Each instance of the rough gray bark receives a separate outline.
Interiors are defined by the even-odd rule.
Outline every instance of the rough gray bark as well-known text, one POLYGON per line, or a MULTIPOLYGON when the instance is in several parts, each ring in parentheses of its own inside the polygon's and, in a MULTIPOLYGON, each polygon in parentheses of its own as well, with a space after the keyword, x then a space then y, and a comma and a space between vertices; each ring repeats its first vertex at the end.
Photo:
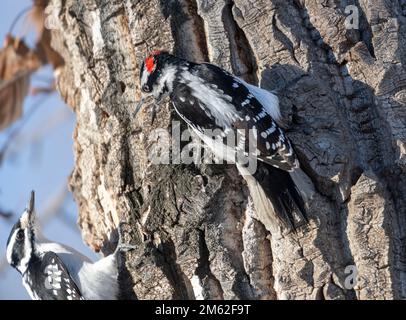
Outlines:
POLYGON ((137 244, 138 249, 128 254, 123 270, 130 276, 135 296, 140 299, 206 298, 217 299, 373 299, 406 298, 405 234, 406 192, 406 68, 406 1, 364 0, 151 0, 147 1, 53 0, 63 29, 52 30, 53 46, 64 58, 65 66, 57 72, 58 89, 77 115, 75 138, 75 167, 70 183, 79 207, 79 223, 85 240, 93 249, 108 252, 113 246, 113 233, 120 219, 130 224, 127 240, 137 244), (302 163, 318 191, 309 207, 310 224, 296 233, 287 233, 276 225, 271 234, 256 219, 245 184, 233 166, 152 165, 148 158, 151 145, 147 138, 149 132, 156 128, 171 129, 171 121, 177 118, 168 103, 161 109, 152 123, 151 107, 147 107, 135 118, 132 114, 140 93, 138 76, 141 61, 151 49, 166 49, 191 60, 212 62, 253 83, 279 92, 282 112, 302 163), (360 12, 360 30, 345 30, 345 7, 348 3, 358 5, 360 12), (358 271, 358 283, 353 289, 346 287, 346 266, 355 265, 358 271), (139 231, 140 224, 147 238, 144 242, 139 231))

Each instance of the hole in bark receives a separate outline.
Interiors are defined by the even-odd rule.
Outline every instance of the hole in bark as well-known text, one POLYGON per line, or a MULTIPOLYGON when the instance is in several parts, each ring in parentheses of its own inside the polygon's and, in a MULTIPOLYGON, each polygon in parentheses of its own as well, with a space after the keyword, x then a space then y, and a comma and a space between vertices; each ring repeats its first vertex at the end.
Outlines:
POLYGON ((101 111, 101 118, 104 120, 108 119, 110 117, 108 113, 106 111, 102 110, 101 111))
POLYGON ((125 93, 126 87, 125 83, 123 81, 119 81, 118 86, 119 84, 119 89, 121 94, 125 93))

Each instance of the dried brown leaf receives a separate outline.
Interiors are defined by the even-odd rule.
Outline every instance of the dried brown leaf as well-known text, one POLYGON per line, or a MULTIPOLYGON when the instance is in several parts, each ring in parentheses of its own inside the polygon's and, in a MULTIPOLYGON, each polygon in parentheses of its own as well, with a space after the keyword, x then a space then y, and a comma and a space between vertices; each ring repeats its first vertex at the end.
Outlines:
POLYGON ((0 51, 0 131, 7 127, 20 117, 22 113, 23 102, 29 91, 30 74, 39 68, 41 64, 37 55, 25 45, 24 41, 7 36, 6 38, 5 45, 0 51))

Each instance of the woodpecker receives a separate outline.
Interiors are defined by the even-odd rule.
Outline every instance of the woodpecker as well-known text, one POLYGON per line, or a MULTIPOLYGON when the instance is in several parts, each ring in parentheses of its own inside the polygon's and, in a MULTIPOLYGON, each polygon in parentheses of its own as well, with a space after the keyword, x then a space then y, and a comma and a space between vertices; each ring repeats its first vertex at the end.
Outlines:
POLYGON ((168 96, 178 114, 215 155, 227 161, 232 161, 238 153, 242 153, 248 158, 258 160, 256 172, 249 172, 244 164, 236 162, 236 166, 247 182, 258 217, 269 231, 278 217, 290 229, 296 229, 295 224, 307 222, 305 204, 313 196, 313 186, 310 180, 302 171, 292 144, 282 128, 278 97, 274 93, 250 84, 217 66, 207 63, 195 63, 175 56, 165 51, 154 51, 146 57, 141 66, 140 81, 142 97, 136 111, 140 109, 146 96, 153 96, 157 102, 168 96), (227 143, 227 135, 238 130, 245 134, 231 148, 227 143), (255 150, 250 149, 249 137, 251 130, 255 141, 255 150), (213 138, 213 131, 218 135, 213 138))
POLYGON ((95 262, 70 247, 49 241, 41 236, 37 225, 34 204, 35 196, 33 191, 28 206, 11 230, 7 243, 6 255, 8 263, 22 275, 22 283, 33 300, 114 300, 119 298, 118 269, 117 259, 119 252, 133 249, 132 246, 123 244, 121 234, 119 229, 119 242, 114 253, 95 262))

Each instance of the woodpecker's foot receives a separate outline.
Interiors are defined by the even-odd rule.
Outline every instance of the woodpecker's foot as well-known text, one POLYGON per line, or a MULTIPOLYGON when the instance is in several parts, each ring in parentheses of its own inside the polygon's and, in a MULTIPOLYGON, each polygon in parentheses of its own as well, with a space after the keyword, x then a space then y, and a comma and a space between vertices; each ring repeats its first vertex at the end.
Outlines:
POLYGON ((117 246, 116 251, 127 252, 134 250, 138 247, 137 246, 125 243, 123 225, 127 224, 123 222, 120 222, 118 228, 117 228, 119 239, 117 246))
POLYGON ((127 253, 127 252, 132 251, 138 248, 136 247, 138 246, 127 244, 121 244, 118 246, 118 250, 122 252, 127 253))

